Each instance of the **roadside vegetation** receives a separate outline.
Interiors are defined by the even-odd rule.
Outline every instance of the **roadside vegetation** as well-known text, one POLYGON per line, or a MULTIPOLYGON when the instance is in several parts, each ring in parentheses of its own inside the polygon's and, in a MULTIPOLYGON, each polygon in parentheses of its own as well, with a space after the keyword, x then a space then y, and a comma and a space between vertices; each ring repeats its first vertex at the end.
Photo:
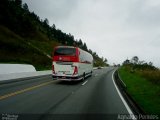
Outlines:
POLYGON ((77 46, 88 52, 92 54, 94 58, 94 66, 107 66, 107 59, 102 57, 99 57, 97 53, 88 48, 85 42, 84 42, 80 39, 75 39, 73 35, 69 33, 65 33, 60 30, 56 28, 55 24, 51 25, 49 24, 49 20, 46 18, 43 20, 33 12, 30 12, 27 4, 26 3, 22 4, 22 0, 2 0, 0 6, 0 45, 1 49, 0 54, 0 63, 20 63, 31 64, 35 66, 37 70, 42 70, 51 69, 51 60, 52 54, 54 47, 58 45, 62 45, 77 46))
POLYGON ((0 54, 0 63, 12 63, 27 64, 31 64, 35 66, 37 71, 38 70, 51 69, 51 59, 47 57, 40 51, 39 51, 33 47, 32 47, 28 44, 27 43, 24 39, 14 33, 5 27, 1 26, 0 27, 0 49, 1 47, 0 54))
POLYGON ((143 61, 139 61, 138 57, 136 56, 129 60, 124 61, 123 65, 120 67, 119 72, 121 79, 123 80, 127 87, 127 91, 143 110, 148 114, 155 114, 159 115, 160 113, 160 71, 158 68, 154 67, 152 63, 147 63, 143 61))

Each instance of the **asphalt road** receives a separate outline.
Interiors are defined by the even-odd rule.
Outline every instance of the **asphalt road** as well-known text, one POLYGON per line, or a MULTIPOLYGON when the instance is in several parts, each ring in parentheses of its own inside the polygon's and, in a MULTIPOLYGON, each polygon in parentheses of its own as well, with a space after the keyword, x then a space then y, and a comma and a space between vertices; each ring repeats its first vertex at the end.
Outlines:
POLYGON ((33 119, 37 119, 44 120, 42 119, 69 120, 71 119, 76 120, 89 120, 87 119, 103 120, 110 119, 108 120, 116 119, 120 119, 120 114, 129 114, 117 91, 112 78, 113 73, 116 69, 111 67, 110 68, 106 68, 94 70, 92 77, 87 78, 83 81, 77 82, 71 82, 52 80, 52 76, 48 76, 27 80, 5 84, 0 84, 0 115, 1 113, 0 119, 10 118, 15 120, 24 119, 28 120, 33 119))

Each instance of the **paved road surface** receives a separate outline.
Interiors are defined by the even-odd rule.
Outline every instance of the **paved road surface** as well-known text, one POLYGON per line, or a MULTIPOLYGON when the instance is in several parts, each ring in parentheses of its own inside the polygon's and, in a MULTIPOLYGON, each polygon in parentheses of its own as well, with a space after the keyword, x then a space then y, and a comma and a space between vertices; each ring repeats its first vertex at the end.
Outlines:
POLYGON ((5 84, 0 84, 0 109, 1 119, 5 119, 6 117, 10 118, 14 118, 15 120, 24 119, 28 120, 33 119, 38 119, 42 120, 44 119, 67 120, 74 119, 72 120, 96 119, 94 120, 118 119, 120 114, 129 114, 119 95, 117 91, 113 82, 112 75, 116 68, 108 67, 110 68, 106 68, 94 70, 92 77, 85 79, 85 81, 75 82, 71 82, 52 80, 51 76, 47 76, 23 81, 5 84))

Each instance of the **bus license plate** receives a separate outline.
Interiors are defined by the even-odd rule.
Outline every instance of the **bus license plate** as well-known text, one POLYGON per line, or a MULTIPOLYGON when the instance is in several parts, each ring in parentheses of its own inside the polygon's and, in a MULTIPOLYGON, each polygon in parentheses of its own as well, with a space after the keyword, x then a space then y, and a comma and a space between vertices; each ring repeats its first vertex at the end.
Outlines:
POLYGON ((60 72, 59 71, 58 76, 60 76, 64 75, 64 74, 60 72))

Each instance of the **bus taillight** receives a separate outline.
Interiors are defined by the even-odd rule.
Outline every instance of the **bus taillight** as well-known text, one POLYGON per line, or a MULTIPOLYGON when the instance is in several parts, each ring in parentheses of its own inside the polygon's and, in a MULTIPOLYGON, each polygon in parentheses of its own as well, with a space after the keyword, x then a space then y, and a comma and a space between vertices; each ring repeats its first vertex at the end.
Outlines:
POLYGON ((52 73, 55 74, 54 64, 53 66, 52 64, 52 73))
POLYGON ((76 68, 74 68, 74 72, 73 75, 79 74, 78 73, 78 67, 77 66, 73 66, 76 68))

